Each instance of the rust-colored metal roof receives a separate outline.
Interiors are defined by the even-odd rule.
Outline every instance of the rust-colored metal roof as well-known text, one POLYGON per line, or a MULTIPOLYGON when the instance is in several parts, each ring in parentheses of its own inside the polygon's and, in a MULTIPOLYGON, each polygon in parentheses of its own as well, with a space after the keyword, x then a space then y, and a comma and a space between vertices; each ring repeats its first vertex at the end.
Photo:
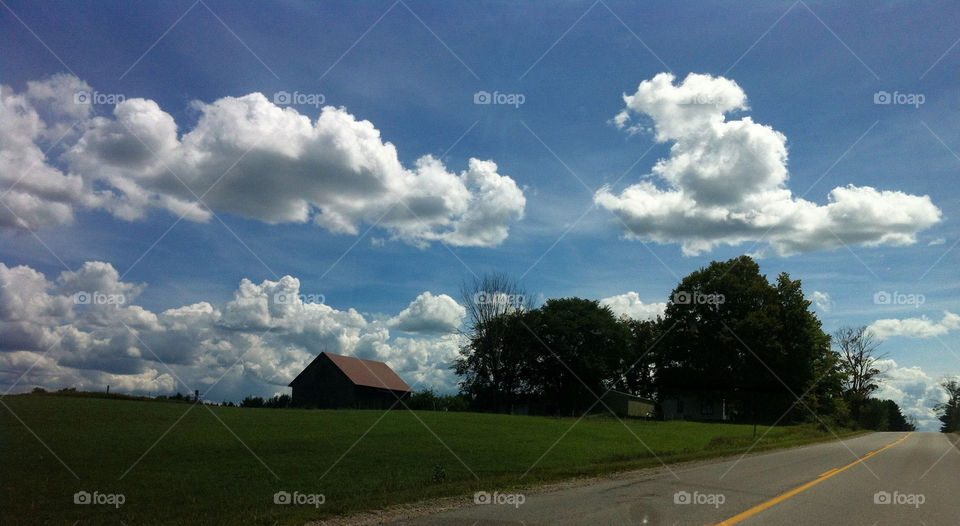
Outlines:
POLYGON ((381 362, 345 356, 323 352, 327 357, 356 385, 400 391, 411 392, 411 388, 386 364, 381 362))

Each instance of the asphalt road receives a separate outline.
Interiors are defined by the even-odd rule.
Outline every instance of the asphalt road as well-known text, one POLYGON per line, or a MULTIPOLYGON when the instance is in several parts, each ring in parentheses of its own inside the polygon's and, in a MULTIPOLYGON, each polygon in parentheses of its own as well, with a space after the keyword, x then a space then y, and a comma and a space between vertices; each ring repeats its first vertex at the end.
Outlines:
POLYGON ((663 524, 667 525, 706 524, 779 525, 789 524, 864 525, 928 525, 960 524, 960 449, 940 433, 875 433, 848 439, 720 461, 604 480, 597 483, 527 496, 488 489, 490 502, 394 523, 415 525, 583 524, 663 524))

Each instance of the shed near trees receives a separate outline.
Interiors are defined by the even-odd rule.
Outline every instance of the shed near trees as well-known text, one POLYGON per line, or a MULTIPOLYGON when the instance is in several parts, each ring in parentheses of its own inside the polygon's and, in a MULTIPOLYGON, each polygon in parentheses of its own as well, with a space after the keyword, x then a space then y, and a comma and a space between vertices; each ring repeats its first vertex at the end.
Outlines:
POLYGON ((654 418, 656 410, 656 402, 648 399, 618 391, 610 390, 601 395, 602 404, 601 407, 603 413, 609 410, 621 417, 648 418, 654 418))
POLYGON ((328 409, 341 408, 368 409, 388 409, 411 394, 412 390, 386 363, 322 352, 288 385, 293 388, 291 405, 299 407, 311 407, 328 409))
POLYGON ((730 409, 723 393, 716 391, 693 391, 688 391, 672 393, 663 397, 661 401, 662 417, 666 420, 723 421, 727 421, 731 419, 730 409))

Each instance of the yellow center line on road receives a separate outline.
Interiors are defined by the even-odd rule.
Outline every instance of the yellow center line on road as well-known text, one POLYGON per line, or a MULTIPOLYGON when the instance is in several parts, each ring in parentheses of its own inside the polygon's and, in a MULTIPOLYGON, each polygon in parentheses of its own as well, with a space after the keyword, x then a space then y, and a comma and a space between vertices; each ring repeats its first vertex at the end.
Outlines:
POLYGON ((911 432, 903 437, 887 445, 880 449, 871 452, 859 459, 843 467, 830 470, 811 481, 745 511, 718 524, 717 526, 727 526, 735 524, 790 498, 874 456, 903 442, 914 433, 911 432))

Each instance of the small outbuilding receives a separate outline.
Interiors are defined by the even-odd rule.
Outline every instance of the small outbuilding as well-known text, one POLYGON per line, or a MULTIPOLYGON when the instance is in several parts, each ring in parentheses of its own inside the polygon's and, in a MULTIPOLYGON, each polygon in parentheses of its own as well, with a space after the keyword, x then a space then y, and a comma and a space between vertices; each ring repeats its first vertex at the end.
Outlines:
POLYGON ((602 401, 601 412, 612 411, 617 415, 621 417, 645 418, 650 419, 655 418, 656 406, 655 401, 626 393, 612 390, 609 390, 601 396, 602 401))
POLYGON ((685 391, 671 394, 663 397, 660 404, 664 420, 724 421, 731 420, 730 408, 723 393, 712 391, 685 391))
POLYGON ((403 400, 411 394, 412 390, 386 363, 322 352, 288 385, 292 388, 292 406, 330 409, 341 408, 366 409, 388 409, 398 404, 398 399, 403 400))

